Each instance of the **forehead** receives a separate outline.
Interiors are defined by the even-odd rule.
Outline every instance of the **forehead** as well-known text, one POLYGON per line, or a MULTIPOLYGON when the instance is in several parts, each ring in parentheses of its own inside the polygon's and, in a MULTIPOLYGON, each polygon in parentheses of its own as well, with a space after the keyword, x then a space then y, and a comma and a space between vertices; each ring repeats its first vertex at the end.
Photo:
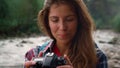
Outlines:
POLYGON ((72 12, 75 12, 75 9, 70 5, 66 3, 54 3, 56 4, 52 4, 49 10, 51 13, 51 11, 55 12, 53 11, 57 9, 58 11, 66 9, 64 10, 68 10, 72 12))
POLYGON ((62 16, 67 17, 65 16, 75 15, 76 17, 76 14, 72 8, 68 5, 64 4, 53 4, 50 9, 49 16, 62 16))

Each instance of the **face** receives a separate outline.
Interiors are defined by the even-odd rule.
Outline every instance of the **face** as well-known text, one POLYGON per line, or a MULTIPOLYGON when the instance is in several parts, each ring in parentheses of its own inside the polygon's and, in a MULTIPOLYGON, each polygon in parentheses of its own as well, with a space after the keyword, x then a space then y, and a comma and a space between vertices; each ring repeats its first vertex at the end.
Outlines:
POLYGON ((58 42, 67 43, 71 42, 71 41, 73 38, 76 32, 77 28, 77 19, 76 15, 73 10, 69 5, 63 4, 61 4, 57 5, 55 4, 51 6, 48 19, 49 19, 49 25, 51 32, 53 36, 56 40, 58 42))

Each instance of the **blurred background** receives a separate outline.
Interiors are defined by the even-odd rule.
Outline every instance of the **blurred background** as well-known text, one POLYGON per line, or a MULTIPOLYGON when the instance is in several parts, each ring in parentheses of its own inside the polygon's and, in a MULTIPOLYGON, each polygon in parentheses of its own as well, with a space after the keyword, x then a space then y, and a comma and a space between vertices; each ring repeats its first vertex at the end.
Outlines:
MULTIPOLYGON (((37 20, 37 15, 39 11, 42 7, 43 5, 43 1, 45 0, 9 0, 11 1, 7 0, 0 0, 0 36, 17 36, 26 34, 29 35, 33 33, 39 33, 39 32, 38 28, 36 24, 37 20)), ((120 0, 84 0, 95 22, 97 30, 98 29, 111 29, 115 31, 120 32, 120 4, 119 6, 120 0)))
POLYGON ((42 6, 43 2, 43 0, 9 0, 11 1, 7 0, 0 0, 0 36, 3 36, 1 37, 6 36, 4 37, 11 36, 20 36, 24 34, 27 34, 28 35, 32 33, 38 33, 38 29, 36 24, 37 20, 37 15, 42 6))
MULTIPOLYGON (((44 37, 42 37, 42 40, 40 35, 42 34, 37 25, 37 15, 38 13, 41 9, 43 5, 44 0, 0 0, 0 68, 10 68, 10 66, 12 66, 11 68, 16 68, 17 65, 21 68, 24 61, 24 56, 25 52, 35 45, 42 43, 44 41, 48 40, 48 38, 44 37), (13 63, 10 63, 11 62, 13 63)), ((109 67, 112 68, 120 68, 120 28, 120 0, 84 0, 85 4, 87 5, 88 9, 92 16, 95 22, 97 31, 96 32, 96 37, 95 37, 97 41, 96 42, 100 45, 101 45, 100 47, 107 56, 109 60, 109 67), (108 47, 103 47, 106 46, 108 47)))

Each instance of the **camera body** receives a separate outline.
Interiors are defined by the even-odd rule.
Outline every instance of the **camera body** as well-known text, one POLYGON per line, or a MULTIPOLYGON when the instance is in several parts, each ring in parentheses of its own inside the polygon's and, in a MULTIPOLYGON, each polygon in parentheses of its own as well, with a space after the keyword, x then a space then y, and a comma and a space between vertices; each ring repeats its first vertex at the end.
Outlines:
POLYGON ((48 53, 44 56, 46 57, 39 58, 35 58, 33 61, 37 62, 36 63, 33 67, 32 65, 32 68, 56 68, 58 66, 67 64, 66 63, 66 61, 64 57, 58 57, 56 54, 52 53, 48 53))

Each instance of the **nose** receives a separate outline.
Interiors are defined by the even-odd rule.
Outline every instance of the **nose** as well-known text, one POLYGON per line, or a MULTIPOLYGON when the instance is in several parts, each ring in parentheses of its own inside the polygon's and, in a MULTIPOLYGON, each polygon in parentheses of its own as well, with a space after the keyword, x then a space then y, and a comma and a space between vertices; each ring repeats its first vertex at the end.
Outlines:
POLYGON ((63 31, 66 31, 67 29, 67 24, 63 21, 61 21, 59 25, 59 29, 63 31))

